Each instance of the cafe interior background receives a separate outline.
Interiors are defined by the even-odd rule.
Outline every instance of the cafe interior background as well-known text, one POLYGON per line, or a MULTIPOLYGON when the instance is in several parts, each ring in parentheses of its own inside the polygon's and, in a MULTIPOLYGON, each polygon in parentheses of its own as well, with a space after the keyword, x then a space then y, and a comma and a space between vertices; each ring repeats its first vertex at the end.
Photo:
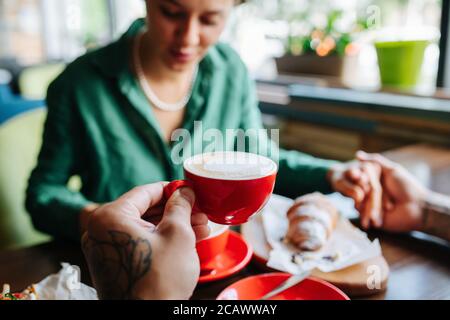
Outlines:
MULTIPOLYGON (((317 0, 250 0, 235 8, 221 40, 230 44, 240 55, 256 81, 265 127, 280 129, 280 145, 329 159, 350 160, 359 149, 371 152, 381 152, 404 165, 431 189, 450 195, 450 93, 450 51, 448 47, 449 3, 443 0, 317 0)), ((48 241, 49 237, 35 231, 24 208, 24 194, 29 174, 34 165, 41 142, 42 129, 46 114, 45 97, 48 84, 77 56, 117 39, 133 20, 145 15, 144 1, 138 0, 0 0, 0 250, 25 247, 48 241)), ((75 177, 68 183, 78 189, 80 181, 75 177)))

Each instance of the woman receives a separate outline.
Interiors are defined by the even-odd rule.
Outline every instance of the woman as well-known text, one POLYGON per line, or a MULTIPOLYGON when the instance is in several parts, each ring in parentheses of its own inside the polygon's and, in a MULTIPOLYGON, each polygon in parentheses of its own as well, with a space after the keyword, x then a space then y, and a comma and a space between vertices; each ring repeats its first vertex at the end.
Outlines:
MULTIPOLYGON (((135 21, 126 33, 116 42, 81 57, 72 63, 50 86, 47 97, 48 115, 45 126, 44 139, 37 166, 30 176, 26 205, 37 228, 52 235, 79 239, 89 215, 99 204, 111 201, 136 185, 183 178, 182 166, 173 162, 169 156, 174 145, 170 143, 171 132, 181 127, 193 133, 195 120, 202 121, 204 128, 231 129, 257 129, 262 127, 254 86, 244 65, 234 51, 226 45, 217 43, 233 5, 234 0, 146 0, 148 19, 135 21), (66 185, 72 175, 80 175, 83 187, 80 192, 70 191, 66 185)), ((280 150, 279 171, 275 192, 290 196, 316 191, 329 192, 335 189, 362 202, 369 190, 361 187, 367 179, 359 167, 351 169, 348 165, 339 165, 331 168, 334 162, 314 158, 298 152, 280 150)))

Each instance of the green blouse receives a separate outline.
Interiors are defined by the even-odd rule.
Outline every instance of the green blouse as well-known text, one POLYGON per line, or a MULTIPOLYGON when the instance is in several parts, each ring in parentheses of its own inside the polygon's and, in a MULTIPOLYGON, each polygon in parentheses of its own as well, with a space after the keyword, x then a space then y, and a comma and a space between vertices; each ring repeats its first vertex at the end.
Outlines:
MULTIPOLYGON (((31 174, 27 191, 26 206, 37 229, 55 236, 79 240, 79 214, 82 208, 92 202, 103 203, 111 201, 135 186, 163 180, 167 181, 183 178, 182 164, 171 161, 171 153, 177 145, 165 143, 161 130, 149 104, 129 66, 131 46, 131 40, 143 25, 144 20, 137 20, 119 40, 105 47, 78 58, 50 85, 47 97, 48 114, 45 124, 43 142, 36 167, 31 174), (78 193, 67 188, 68 180, 75 175, 81 176, 82 188, 78 193)), ((202 121, 203 131, 213 127, 224 132, 228 129, 261 129, 262 125, 254 84, 238 55, 229 46, 218 44, 211 48, 200 64, 190 101, 187 106, 182 127, 194 135, 194 121, 202 121)), ((316 158, 294 151, 279 150, 279 169, 275 192, 291 197, 314 191, 330 192, 330 187, 325 174, 333 162, 316 158)))

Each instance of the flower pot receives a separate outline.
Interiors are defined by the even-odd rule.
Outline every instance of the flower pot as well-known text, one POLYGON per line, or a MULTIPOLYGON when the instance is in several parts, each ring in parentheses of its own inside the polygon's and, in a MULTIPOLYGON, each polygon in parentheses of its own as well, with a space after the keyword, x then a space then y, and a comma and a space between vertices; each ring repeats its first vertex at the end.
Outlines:
POLYGON ((382 86, 387 87, 392 87, 402 89, 409 89, 414 87, 417 85, 420 74, 424 56, 425 49, 429 45, 429 41, 423 40, 416 41, 403 41, 381 42, 374 43, 377 53, 380 76, 382 86))
POLYGON ((306 54, 297 56, 287 55, 275 59, 278 71, 281 74, 297 74, 295 73, 306 74, 321 75, 339 77, 341 76, 343 67, 343 58, 337 55, 333 55, 322 57, 312 54, 306 54))

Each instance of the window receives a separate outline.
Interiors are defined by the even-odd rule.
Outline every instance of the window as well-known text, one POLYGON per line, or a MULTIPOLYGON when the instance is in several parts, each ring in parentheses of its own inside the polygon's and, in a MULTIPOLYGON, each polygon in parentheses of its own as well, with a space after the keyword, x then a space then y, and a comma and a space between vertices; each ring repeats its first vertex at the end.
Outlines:
POLYGON ((379 77, 376 52, 373 45, 376 40, 405 40, 421 38, 429 40, 431 44, 426 49, 419 91, 431 90, 435 88, 439 56, 439 34, 442 0, 351 0, 347 1, 329 0, 316 1, 298 0, 250 0, 236 10, 232 31, 227 39, 239 52, 255 76, 273 77, 276 70, 271 58, 281 56, 290 49, 301 54, 303 42, 295 48, 289 47, 296 42, 290 42, 294 37, 301 39, 310 37, 314 30, 323 30, 329 27, 332 20, 331 34, 349 34, 351 43, 345 52, 345 66, 342 80, 346 85, 357 88, 379 89, 379 77))
POLYGON ((6 58, 14 57, 19 64, 26 65, 38 63, 50 60, 70 60, 90 49, 111 41, 111 26, 108 0, 0 0, 0 40, 2 44, 0 53, 0 57, 6 58))
POLYGON ((43 40, 41 36, 42 32, 42 26, 40 14, 40 0, 0 0, 0 58, 7 58, 16 57, 18 61, 23 64, 31 64, 40 62, 44 60, 45 52, 43 40))
MULTIPOLYGON (((426 50, 421 79, 421 87, 425 90, 432 90, 436 81, 439 56, 438 45, 442 0, 319 0, 315 1, 303 0, 248 0, 234 10, 222 40, 229 42, 240 54, 252 73, 257 77, 272 77, 277 73, 273 57, 283 56, 287 48, 301 53, 298 43, 289 39, 310 36, 314 29, 324 29, 333 19, 332 33, 348 34, 352 44, 345 52, 346 60, 342 80, 345 85, 358 88, 378 89, 379 79, 376 53, 373 44, 375 38, 405 39, 417 37, 425 37, 433 43, 426 50)), ((53 60, 70 61, 88 50, 106 44, 121 35, 134 19, 145 16, 145 1, 141 0, 0 0, 0 59, 14 57, 20 65, 28 65, 53 60)), ((321 50, 322 54, 326 54, 328 50, 321 50)))
POLYGON ((112 12, 112 16, 114 28, 113 33, 115 38, 123 34, 134 20, 141 17, 145 17, 146 14, 145 1, 141 0, 125 0, 127 1, 119 0, 111 0, 112 12))

